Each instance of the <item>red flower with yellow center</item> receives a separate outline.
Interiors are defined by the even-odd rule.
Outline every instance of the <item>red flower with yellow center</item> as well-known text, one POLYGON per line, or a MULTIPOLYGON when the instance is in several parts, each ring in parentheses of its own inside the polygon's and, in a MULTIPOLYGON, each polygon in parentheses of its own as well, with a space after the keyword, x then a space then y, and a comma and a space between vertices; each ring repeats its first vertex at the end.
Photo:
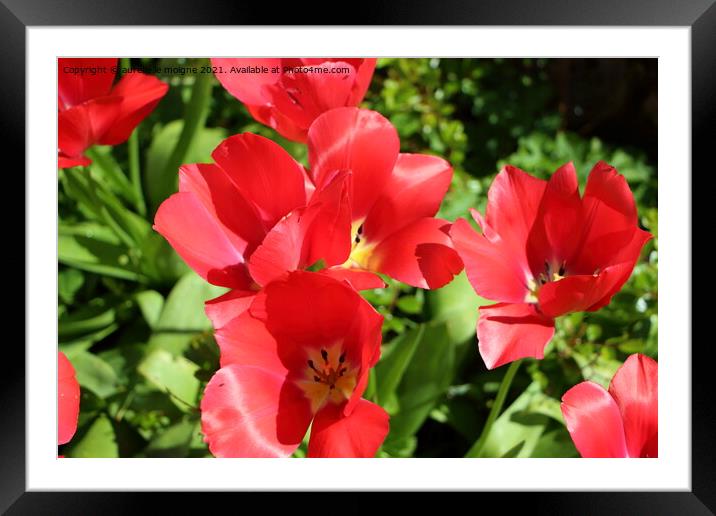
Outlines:
POLYGON ((248 133, 233 135, 220 143, 211 155, 217 163, 184 165, 179 169, 179 192, 171 196, 161 204, 155 216, 154 229, 162 234, 187 264, 210 284, 232 288, 230 292, 206 303, 207 314, 217 328, 247 308, 259 288, 287 271, 306 268, 321 260, 327 267, 320 273, 348 280, 358 289, 383 287, 383 281, 373 274, 336 267, 345 260, 349 252, 347 238, 341 239, 335 235, 347 235, 350 230, 344 175, 317 193, 303 167, 280 146, 266 138, 248 133))
MULTIPOLYGON (((413 286, 432 289, 444 286, 464 267, 449 238, 450 222, 434 217, 450 185, 453 171, 448 162, 436 156, 399 153, 400 142, 396 129, 388 120, 375 111, 347 107, 334 109, 318 117, 308 132, 309 173, 318 194, 328 188, 342 189, 342 206, 335 213, 332 237, 334 255, 328 265, 341 264, 346 274, 367 271, 382 273, 413 286)), ((272 230, 273 234, 261 252, 271 256, 278 255, 298 238, 298 226, 289 221, 282 221, 272 230)))
POLYGON ((212 453, 219 457, 278 457, 290 455, 299 445, 311 424, 308 452, 309 457, 373 457, 388 432, 388 415, 381 407, 361 398, 368 381, 368 373, 380 356, 382 317, 346 283, 318 273, 298 271, 287 274, 264 287, 247 310, 215 333, 221 350, 221 367, 207 385, 201 405, 203 433, 212 453))
POLYGON ((349 281, 358 290, 383 287, 385 283, 373 273, 380 272, 419 288, 438 288, 449 282, 463 267, 449 237, 449 222, 434 217, 453 177, 450 165, 438 157, 415 154, 399 154, 399 140, 395 128, 377 112, 343 107, 319 116, 309 133, 310 176, 281 146, 265 138, 247 133, 226 138, 211 154, 216 163, 187 165, 180 168, 179 192, 163 202, 157 212, 154 225, 190 267, 212 284, 233 288, 231 292, 207 303, 207 312, 217 329, 246 308, 258 289, 288 271, 304 269, 322 263, 322 274, 349 281))
POLYGON ((476 233, 465 219, 455 221, 450 233, 454 244, 464 263, 469 280, 478 294, 499 303, 481 308, 477 328, 480 353, 489 369, 525 357, 543 358, 544 347, 554 334, 554 318, 571 312, 594 311, 606 305, 628 279, 644 245, 652 236, 639 228, 635 203, 627 182, 613 167, 599 161, 590 173, 584 193, 581 198, 574 168, 570 162, 558 169, 547 182, 511 166, 505 167, 496 177, 489 191, 485 218, 473 209, 472 214, 483 233, 476 233))

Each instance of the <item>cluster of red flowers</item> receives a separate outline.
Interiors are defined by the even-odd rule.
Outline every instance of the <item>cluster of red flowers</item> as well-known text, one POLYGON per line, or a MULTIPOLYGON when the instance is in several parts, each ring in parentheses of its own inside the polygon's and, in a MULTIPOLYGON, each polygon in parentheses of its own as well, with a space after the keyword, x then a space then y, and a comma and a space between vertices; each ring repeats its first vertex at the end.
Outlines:
MULTIPOLYGON (((389 417, 382 408, 362 398, 370 370, 380 358, 382 318, 358 292, 385 286, 378 272, 418 288, 443 287, 464 268, 478 295, 500 302, 481 309, 477 330, 480 354, 489 369, 525 357, 540 358, 554 331, 554 318, 572 311, 594 311, 606 305, 628 278, 649 235, 638 227, 634 200, 625 179, 612 167, 598 162, 581 197, 573 165, 562 166, 547 183, 511 166, 501 170, 490 189, 485 218, 473 210, 480 234, 461 218, 453 224, 435 217, 453 176, 450 164, 436 156, 401 153, 397 130, 380 113, 359 108, 375 68, 375 59, 212 59, 218 80, 255 118, 290 139, 307 143, 309 165, 307 170, 271 139, 247 133, 234 135, 221 142, 212 154, 213 163, 183 165, 179 171, 179 191, 161 203, 153 224, 191 268, 209 283, 231 289, 205 305, 221 351, 221 367, 207 385, 201 404, 202 429, 212 454, 221 457, 275 457, 293 454, 310 426, 309 457, 373 457, 389 431, 389 417)), ((609 391, 585 381, 564 395, 563 408, 569 431, 583 456, 656 456, 656 363, 642 356, 630 358, 615 377, 609 391), (598 419, 608 426, 608 434, 589 422, 598 419)), ((127 75, 112 88, 114 75, 90 76, 64 73, 60 59, 59 167, 88 163, 83 150, 96 143, 113 144, 123 142, 166 92, 166 84, 142 74, 127 75)), ((70 394, 60 392, 61 410, 79 391, 75 386, 70 394)), ((73 434, 60 416, 60 441, 73 434)), ((74 60, 75 67, 98 60, 74 60)), ((76 407, 67 418, 77 421, 76 407)))
MULTIPOLYGON (((436 156, 401 153, 397 130, 380 113, 353 107, 363 99, 376 60, 341 61, 351 73, 336 75, 315 73, 217 74, 223 86, 248 105, 250 113, 288 137, 307 142, 309 169, 305 169, 274 141, 252 134, 239 134, 226 139, 213 151, 214 164, 188 165, 181 168, 179 191, 164 202, 157 211, 154 226, 196 272, 212 284, 231 288, 227 294, 207 302, 206 311, 214 325, 221 352, 221 368, 207 385, 201 405, 203 431, 214 456, 287 456, 299 446, 312 420, 308 454, 312 457, 340 456, 373 457, 388 433, 388 414, 380 407, 362 398, 370 370, 380 357, 382 317, 356 291, 383 287, 379 272, 416 287, 435 288, 446 285, 463 267, 449 237, 449 222, 434 217, 451 182, 452 167, 436 156)), ((222 71, 245 69, 258 63, 241 60, 213 60, 222 71)), ((290 69, 290 63, 265 62, 261 70, 290 69)))

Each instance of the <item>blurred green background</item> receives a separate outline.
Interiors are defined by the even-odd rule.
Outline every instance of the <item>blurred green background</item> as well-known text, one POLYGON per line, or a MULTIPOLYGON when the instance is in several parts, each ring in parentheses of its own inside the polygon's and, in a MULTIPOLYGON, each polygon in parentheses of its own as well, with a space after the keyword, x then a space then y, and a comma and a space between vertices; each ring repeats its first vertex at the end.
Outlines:
MULTIPOLYGON (((504 405, 481 454, 487 457, 577 457, 558 408, 561 394, 584 378, 606 385, 628 354, 639 352, 657 358, 657 251, 658 247, 656 139, 656 59, 380 59, 363 107, 377 110, 392 121, 400 133, 402 151, 438 154, 450 161, 456 173, 439 215, 450 220, 467 215, 470 206, 484 211, 487 190, 500 166, 509 163, 544 178, 566 161, 574 161, 582 186, 590 169, 600 159, 612 164, 627 178, 638 203, 640 223, 655 236, 645 248, 630 280, 609 306, 597 312, 561 317, 543 361, 526 360, 515 378, 504 405)), ((305 164, 305 146, 287 141, 251 118, 242 104, 228 94, 211 75, 160 77, 171 85, 168 94, 134 134, 139 154, 131 153, 132 143, 91 149, 89 175, 80 169, 59 170, 59 226, 58 318, 59 346, 74 364, 81 387, 81 408, 77 435, 58 452, 69 457, 210 457, 201 437, 198 406, 204 386, 218 367, 218 352, 202 302, 223 293, 191 272, 150 225, 157 206, 176 189, 179 164, 210 161, 210 152, 225 136, 252 131, 274 139, 305 164), (136 195, 129 173, 131 159, 140 166, 144 203, 136 195)), ((478 353, 475 336, 476 308, 490 302, 477 297, 463 274, 442 290, 422 291, 390 281, 388 288, 363 294, 385 316, 383 356, 372 374, 366 395, 391 414, 391 431, 378 455, 382 457, 463 457, 481 433, 506 367, 487 372, 478 353)), ((133 59, 132 65, 203 65, 203 59, 133 59)), ((295 456, 306 455, 304 443, 295 456)))

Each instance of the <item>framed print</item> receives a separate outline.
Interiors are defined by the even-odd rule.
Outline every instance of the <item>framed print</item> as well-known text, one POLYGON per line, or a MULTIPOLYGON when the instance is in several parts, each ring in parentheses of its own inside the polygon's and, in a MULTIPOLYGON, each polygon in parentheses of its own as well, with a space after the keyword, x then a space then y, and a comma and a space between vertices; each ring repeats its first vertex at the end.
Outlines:
POLYGON ((710 219, 691 216, 693 170, 707 169, 705 141, 712 127, 716 7, 705 1, 685 4, 554 5, 538 12, 524 2, 386 10, 354 21, 361 26, 288 26, 262 8, 138 5, 52 4, 8 2, 3 6, 6 136, 13 157, 24 144, 26 202, 25 355, 14 349, 2 399, 6 418, 2 507, 10 513, 128 511, 147 497, 122 491, 162 491, 163 504, 187 506, 176 491, 450 491, 500 497, 502 491, 528 492, 509 500, 547 513, 614 512, 707 514, 715 509, 708 346, 692 343, 692 222, 710 219))

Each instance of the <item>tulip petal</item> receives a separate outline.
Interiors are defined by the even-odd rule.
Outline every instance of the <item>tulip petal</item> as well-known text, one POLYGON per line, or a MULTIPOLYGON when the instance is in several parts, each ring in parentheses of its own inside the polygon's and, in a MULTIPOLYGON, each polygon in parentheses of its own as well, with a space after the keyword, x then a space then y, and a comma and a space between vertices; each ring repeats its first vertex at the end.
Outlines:
POLYGON ((276 340, 268 331, 264 322, 252 317, 248 310, 235 317, 215 332, 216 341, 220 349, 220 366, 224 367, 234 364, 258 367, 286 377, 288 371, 280 359, 276 340))
POLYGON ((452 246, 452 242, 449 237, 450 224, 442 219, 430 218, 422 218, 396 232, 378 244, 372 251, 366 265, 368 269, 383 273, 395 279, 416 287, 430 289, 440 288, 451 281, 454 276, 460 273, 463 267, 462 261, 452 246))
POLYGON ((536 277, 544 270, 545 263, 565 263, 569 266, 574 255, 577 251, 578 239, 574 236, 579 234, 583 224, 582 217, 582 203, 579 193, 579 185, 573 164, 569 162, 558 169, 551 177, 545 189, 536 218, 527 242, 527 252, 531 268, 536 277))
POLYGON ((303 220, 311 218, 311 213, 306 213, 306 210, 295 210, 276 224, 266 236, 261 244, 251 256, 249 260, 249 269, 251 277, 260 285, 266 285, 276 278, 282 276, 285 272, 299 269, 304 255, 304 240, 306 228, 309 224, 303 220))
POLYGON ((465 219, 458 219, 453 224, 450 230, 450 235, 454 246, 464 264, 468 279, 477 293, 484 298, 512 303, 523 303, 529 292, 525 279, 526 274, 515 261, 499 237, 495 236, 493 241, 488 240, 485 234, 478 234, 465 219))
POLYGON ((306 229, 304 244, 306 251, 303 261, 303 266, 309 266, 322 259, 327 266, 333 266, 345 262, 349 255, 351 247, 351 208, 349 196, 352 183, 352 177, 350 173, 345 172, 336 175, 327 186, 313 194, 307 211, 315 212, 310 223, 306 229))
POLYGON ((309 130, 307 142, 311 174, 315 184, 320 189, 330 181, 337 171, 351 171, 353 178, 352 208, 354 221, 363 219, 380 195, 393 170, 399 151, 399 140, 397 132, 390 122, 377 112, 349 107, 333 109, 316 118, 309 130))
POLYGON ((122 98, 119 108, 119 112, 113 124, 104 132, 98 135, 98 143, 105 145, 116 145, 127 140, 137 125, 152 112, 161 99, 168 92, 168 84, 153 76, 140 73, 129 73, 124 75, 112 90, 110 95, 122 98))
POLYGON ((58 146, 60 153, 70 157, 80 156, 86 149, 92 145, 92 133, 88 113, 85 105, 58 112, 58 146))
POLYGON ((61 109, 66 109, 94 98, 107 95, 117 73, 111 69, 117 65, 117 58, 58 58, 58 95, 61 109))
POLYGON ((538 312, 533 304, 511 304, 501 303, 493 305, 480 307, 477 328, 477 335, 480 353, 488 369, 492 369, 521 358, 530 357, 540 359, 544 358, 544 348, 554 334, 554 321, 538 312))
POLYGON ((590 173, 583 197, 584 222, 578 247, 583 251, 575 257, 575 263, 581 274, 590 274, 599 269, 623 262, 636 263, 642 247, 650 237, 649 233, 639 230, 634 199, 625 178, 612 167, 602 162, 598 162, 590 173))
POLYGON ((205 302, 205 313, 212 323, 214 329, 218 330, 231 320, 239 315, 248 309, 257 291, 250 290, 248 291, 234 289, 218 297, 205 302))
POLYGON ((607 207, 621 215, 634 225, 637 225, 637 210, 633 195, 625 178, 613 167, 602 161, 598 161, 590 172, 584 194, 585 201, 597 203, 603 206, 595 206, 596 209, 607 207))
POLYGON ((305 143, 307 135, 307 129, 298 125, 289 117, 282 113, 272 105, 267 104, 265 105, 248 105, 246 106, 251 116, 258 121, 272 128, 284 137, 292 141, 305 143))
POLYGON ((282 375, 261 368, 238 365, 230 365, 219 370, 207 384, 201 404, 202 431, 213 455, 217 457, 287 457, 298 447, 310 423, 312 415, 309 403, 300 389, 291 382, 286 382, 282 375))
POLYGON ((376 202, 366 218, 363 229, 363 235, 366 241, 373 242, 381 241, 396 231, 421 218, 435 216, 451 182, 453 171, 449 163, 439 157, 419 154, 400 154, 392 173, 384 188, 383 194, 376 202))
POLYGON ((245 104, 254 105, 261 105, 271 102, 271 95, 266 91, 266 87, 276 83, 280 78, 281 59, 277 58, 211 58, 212 67, 216 67, 215 74, 217 79, 228 92, 245 104))
POLYGON ((305 204, 304 169, 280 146, 267 138, 248 133, 234 135, 226 139, 213 151, 212 156, 216 162, 229 176, 243 196, 255 205, 266 227, 272 227, 283 217, 291 211, 305 204))
POLYGON ((213 218, 195 195, 191 193, 183 192, 172 195, 161 204, 155 216, 154 229, 162 234, 187 264, 198 274, 212 284, 227 287, 248 290, 252 282, 248 275, 242 254, 235 248, 217 220, 213 218))
POLYGON ((114 124, 119 112, 122 99, 118 97, 99 97, 67 110, 58 113, 58 147, 61 153, 73 157, 79 156, 89 147, 97 143, 99 138, 114 124))
POLYGON ((347 268, 338 266, 324 269, 318 272, 322 274, 327 275, 335 279, 348 282, 354 289, 359 291, 382 288, 386 286, 384 281, 379 276, 372 272, 366 270, 355 268, 347 268))
POLYGON ((343 173, 338 176, 325 188, 314 194, 308 207, 294 211, 277 223, 251 257, 249 266, 252 276, 259 284, 264 285, 286 272, 311 266, 319 260, 330 266, 345 262, 350 252, 351 237, 350 206, 347 200, 350 175, 343 173))
MULTIPOLYGON (((490 229, 500 237, 506 247, 519 263, 527 265, 526 246, 530 230, 533 226, 536 219, 547 182, 534 177, 519 169, 508 165, 498 173, 488 191, 488 202, 486 211, 485 222, 490 229)), ((483 232, 488 233, 487 229, 483 226, 483 232)))
POLYGON ((324 62, 313 66, 323 68, 330 68, 339 67, 349 69, 344 73, 328 73, 320 71, 313 71, 313 68, 295 73, 289 72, 283 74, 280 82, 266 88, 276 109, 298 126, 307 131, 314 120, 323 113, 331 109, 346 106, 351 95, 355 80, 355 69, 346 62, 336 62, 328 63, 324 62))
POLYGON ((608 303, 611 297, 629 277, 633 264, 623 263, 608 267, 596 275, 585 275, 569 276, 560 280, 547 283, 540 288, 538 294, 539 306, 543 313, 550 317, 557 317, 566 313, 584 311, 593 311, 593 307, 597 304, 601 307, 608 303))
POLYGON ((383 408, 364 399, 360 399, 351 413, 347 417, 343 412, 343 406, 329 403, 317 413, 312 426, 308 449, 308 457, 334 457, 367 458, 374 457, 389 431, 389 417, 383 408))
POLYGON ((70 441, 76 432, 78 421, 80 398, 80 387, 75 375, 75 371, 71 363, 63 353, 59 351, 58 356, 58 445, 64 444, 70 441))
POLYGON ((577 449, 584 458, 603 457, 628 457, 621 414, 616 403, 606 390, 596 383, 587 381, 574 386, 563 395, 561 407, 567 428, 577 449))
POLYGON ((249 256, 265 237, 266 232, 259 216, 252 204, 243 197, 222 169, 212 164, 192 164, 182 166, 179 171, 179 191, 193 193, 199 199, 211 216, 219 222, 235 248, 245 256, 249 256))
POLYGON ((293 372, 306 370, 307 349, 316 351, 340 342, 347 362, 358 368, 359 374, 353 396, 360 397, 367 381, 368 372, 378 359, 380 352, 382 316, 348 284, 320 273, 295 271, 274 280, 259 293, 250 308, 251 315, 265 322, 267 329, 278 342, 278 350, 282 363, 293 372))
POLYGON ((627 448, 631 457, 658 457, 658 366, 654 360, 644 355, 638 354, 630 355, 622 366, 618 369, 609 386, 609 393, 614 399, 620 410, 623 422, 627 448))
POLYGON ((70 157, 59 154, 58 157, 58 168, 62 169, 67 168, 79 166, 87 166, 93 162, 90 159, 84 156, 74 157, 70 157))
POLYGON ((352 64, 356 67, 356 76, 352 92, 348 102, 348 106, 356 106, 362 101, 369 87, 377 62, 377 58, 367 58, 354 61, 361 61, 352 64))

